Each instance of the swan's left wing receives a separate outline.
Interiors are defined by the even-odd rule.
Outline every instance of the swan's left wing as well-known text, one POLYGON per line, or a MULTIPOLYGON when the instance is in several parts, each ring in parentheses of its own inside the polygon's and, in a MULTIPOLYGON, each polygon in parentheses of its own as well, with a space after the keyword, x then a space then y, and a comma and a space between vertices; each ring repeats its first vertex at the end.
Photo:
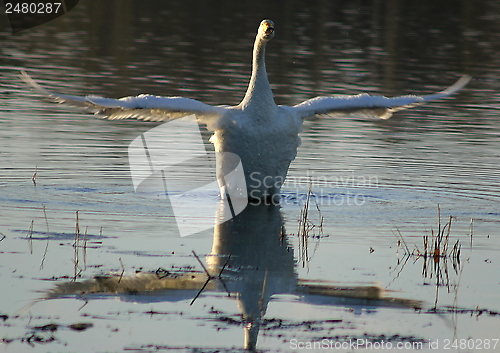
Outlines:
POLYGON ((389 98, 384 96, 373 96, 368 94, 332 96, 317 97, 294 106, 293 109, 300 117, 305 118, 317 115, 324 115, 338 113, 359 113, 377 116, 383 119, 387 119, 391 117, 393 112, 413 107, 429 101, 443 98, 451 95, 463 88, 470 80, 470 76, 464 75, 456 83, 444 90, 434 94, 421 96, 409 95, 389 98))
POLYGON ((215 107, 208 105, 196 100, 182 97, 163 97, 143 94, 135 97, 126 97, 118 99, 105 98, 98 96, 91 95, 82 97, 56 93, 49 91, 42 87, 36 82, 26 73, 22 70, 20 78, 24 81, 40 94, 59 103, 63 103, 74 106, 83 107, 88 111, 101 115, 110 120, 125 119, 135 119, 149 121, 160 121, 179 118, 189 115, 195 114, 199 120, 216 116, 221 112, 222 107, 215 107))

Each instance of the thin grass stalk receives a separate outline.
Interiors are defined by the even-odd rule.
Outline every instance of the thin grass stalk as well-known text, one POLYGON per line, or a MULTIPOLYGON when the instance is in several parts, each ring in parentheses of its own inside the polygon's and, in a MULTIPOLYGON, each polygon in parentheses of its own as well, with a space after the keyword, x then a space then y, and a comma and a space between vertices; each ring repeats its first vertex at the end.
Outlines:
POLYGON ((40 269, 43 269, 45 259, 48 251, 50 236, 50 232, 47 215, 46 212, 46 207, 44 203, 43 205, 43 209, 44 217, 46 225, 47 233, 47 240, 46 244, 42 258, 40 266, 40 269))
POLYGON ((75 239, 73 244, 74 250, 74 280, 76 280, 79 273, 79 242, 80 234, 79 217, 79 213, 80 212, 76 211, 75 230, 75 239))

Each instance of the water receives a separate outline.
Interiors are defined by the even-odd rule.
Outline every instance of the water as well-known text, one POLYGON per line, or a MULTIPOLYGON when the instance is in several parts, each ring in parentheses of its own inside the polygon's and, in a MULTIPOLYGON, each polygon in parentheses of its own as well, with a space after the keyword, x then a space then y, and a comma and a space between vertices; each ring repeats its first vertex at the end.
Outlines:
MULTIPOLYGON (((373 121, 352 117, 318 118, 305 122, 298 157, 292 164, 283 192, 281 216, 297 261, 302 249, 296 236, 301 206, 311 182, 323 220, 323 238, 309 240, 309 260, 304 268, 298 260, 295 278, 352 283, 377 282, 394 297, 423 301, 423 311, 352 301, 302 297, 287 293, 272 297, 264 318, 282 320, 282 328, 272 328, 273 321, 266 321, 259 335, 257 348, 275 351, 301 351, 299 344, 328 338, 338 343, 365 337, 373 342, 390 336, 393 343, 438 342, 442 349, 446 339, 497 339, 498 323, 500 277, 496 270, 499 259, 499 134, 499 6, 493 1, 419 4, 402 1, 362 3, 319 2, 311 5, 285 3, 224 5, 128 2, 97 4, 82 1, 70 14, 40 27, 12 36, 5 21, 1 31, 0 208, 1 295, 0 314, 8 315, 0 332, 4 352, 26 350, 31 333, 52 342, 34 344, 33 351, 135 351, 241 349, 244 341, 237 300, 226 297, 224 290, 206 292, 190 307, 193 292, 180 297, 103 296, 86 302, 72 298, 38 302, 27 311, 19 310, 59 283, 79 273, 84 280, 103 273, 189 266, 202 272, 192 250, 203 258, 213 251, 214 228, 181 239, 170 205, 134 194, 126 150, 133 139, 157 125, 131 121, 104 121, 36 98, 18 81, 16 69, 25 69, 40 82, 64 94, 99 94, 115 97, 145 93, 192 97, 211 104, 237 104, 244 93, 249 76, 251 47, 258 23, 264 18, 274 19, 277 32, 267 51, 268 72, 278 103, 292 105, 317 95, 366 92, 384 94, 428 93, 444 88, 465 72, 475 77, 465 90, 451 98, 399 113, 387 121, 373 121), (422 248, 423 236, 437 230, 438 203, 443 224, 453 215, 449 244, 461 243, 461 271, 455 272, 451 258, 447 263, 448 285, 436 286, 436 276, 422 276, 424 260, 413 257, 405 262, 403 245, 398 246, 399 232, 410 249, 422 248), (85 255, 81 246, 75 268, 76 211, 81 234, 87 233, 85 255), (464 309, 465 313, 426 314, 436 304, 442 310, 452 304, 464 309), (73 331, 68 325, 87 321, 95 326, 81 332, 73 331), (61 325, 53 334, 32 329, 50 323, 61 325), (476 308, 489 310, 480 316, 476 308)), ((312 206, 310 219, 318 226, 320 214, 312 206)), ((263 222, 256 216, 255 229, 263 222)), ((266 250, 256 245, 256 254, 266 250)))

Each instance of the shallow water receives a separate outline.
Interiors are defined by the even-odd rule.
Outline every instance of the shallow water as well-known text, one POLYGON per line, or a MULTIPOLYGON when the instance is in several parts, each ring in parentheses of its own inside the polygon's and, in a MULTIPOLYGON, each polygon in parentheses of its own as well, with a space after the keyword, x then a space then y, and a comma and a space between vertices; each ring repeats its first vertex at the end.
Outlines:
MULTIPOLYGON (((442 349, 446 339, 498 339, 500 278, 497 270, 500 259, 499 115, 499 5, 493 1, 423 4, 401 1, 362 3, 320 2, 308 5, 227 4, 219 6, 128 2, 97 4, 82 1, 71 13, 43 26, 11 36, 6 21, 1 29, 0 153, 0 274, 2 282, 0 313, 8 316, 1 329, 2 351, 16 352, 33 344, 33 351, 159 351, 175 348, 181 351, 237 350, 243 347, 243 329, 237 300, 226 297, 225 292, 206 291, 191 307, 188 296, 104 296, 88 301, 70 298, 38 302, 26 311, 20 310, 58 283, 77 275, 84 279, 103 273, 189 266, 202 271, 191 250, 203 257, 212 252, 214 228, 181 238, 170 204, 135 194, 126 150, 134 138, 158 125, 132 121, 103 121, 70 108, 39 100, 18 81, 16 69, 24 69, 49 88, 68 94, 99 94, 114 97, 144 93, 187 96, 212 104, 238 104, 248 81, 251 47, 258 22, 265 17, 275 20, 277 32, 267 51, 268 72, 278 104, 294 104, 316 95, 367 92, 387 95, 432 92, 448 86, 465 72, 475 79, 455 97, 398 113, 389 121, 374 121, 353 117, 317 118, 305 123, 299 153, 292 165, 283 192, 281 213, 296 262, 296 278, 351 283, 377 282, 395 297, 424 301, 420 311, 349 300, 312 299, 285 293, 271 297, 265 318, 284 322, 277 328, 268 320, 260 332, 257 348, 274 351, 301 351, 299 344, 327 338, 337 342, 359 339, 412 344, 438 342, 442 349), (438 203, 443 224, 453 215, 449 244, 461 244, 460 271, 454 272, 452 259, 440 261, 439 271, 448 275, 447 281, 436 287, 436 272, 423 277, 424 258, 405 258, 398 231, 410 249, 422 249, 423 236, 437 230, 438 203), (321 214, 312 206, 310 218, 317 226, 323 215, 323 237, 309 239, 309 260, 303 265, 297 231, 301 208, 311 183, 321 214), (450 304, 464 309, 463 313, 428 313, 434 305, 445 311, 450 304), (83 234, 75 267, 75 231, 77 210, 79 231, 83 234), (79 333, 69 328, 68 324, 90 322, 94 326, 79 333), (54 333, 32 329, 51 323, 61 325, 54 333), (27 341, 33 332, 48 343, 27 341)), ((207 150, 209 133, 204 132, 207 150)), ((198 178, 210 180, 204 172, 198 178)))

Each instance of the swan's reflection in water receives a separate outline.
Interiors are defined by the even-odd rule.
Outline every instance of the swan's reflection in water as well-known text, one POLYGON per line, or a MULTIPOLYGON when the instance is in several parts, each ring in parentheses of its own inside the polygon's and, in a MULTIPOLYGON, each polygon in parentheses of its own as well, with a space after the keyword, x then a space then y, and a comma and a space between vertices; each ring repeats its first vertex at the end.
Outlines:
MULTIPOLYGON (((109 294, 120 296, 123 300, 146 302, 192 300, 203 286, 205 291, 227 292, 236 299, 245 323, 244 348, 252 350, 256 347, 258 335, 271 297, 276 294, 296 294, 300 301, 313 304, 330 305, 359 305, 373 307, 382 305, 419 306, 418 302, 408 300, 385 297, 382 289, 373 285, 338 286, 328 282, 299 280, 295 271, 294 253, 285 233, 280 207, 275 205, 249 204, 244 211, 230 220, 215 227, 212 251, 207 258, 207 270, 210 277, 204 272, 180 272, 172 273, 167 271, 143 272, 128 276, 118 275, 100 276, 84 281, 59 283, 51 291, 46 294, 45 299, 53 299, 73 295, 90 299, 92 294, 109 294)), ((217 215, 223 215, 226 211, 222 202, 217 215)))
MULTIPOLYGON (((255 347, 261 323, 272 295, 283 293, 294 293, 297 286, 297 276, 294 270, 294 258, 292 249, 285 234, 280 208, 275 205, 249 204, 243 212, 230 220, 215 227, 212 251, 207 260, 209 271, 218 273, 225 263, 227 257, 231 256, 224 271, 230 279, 227 285, 229 291, 236 294, 238 305, 246 323, 245 330, 245 348, 250 349, 255 347)), ((223 212, 223 206, 218 210, 223 212)))

